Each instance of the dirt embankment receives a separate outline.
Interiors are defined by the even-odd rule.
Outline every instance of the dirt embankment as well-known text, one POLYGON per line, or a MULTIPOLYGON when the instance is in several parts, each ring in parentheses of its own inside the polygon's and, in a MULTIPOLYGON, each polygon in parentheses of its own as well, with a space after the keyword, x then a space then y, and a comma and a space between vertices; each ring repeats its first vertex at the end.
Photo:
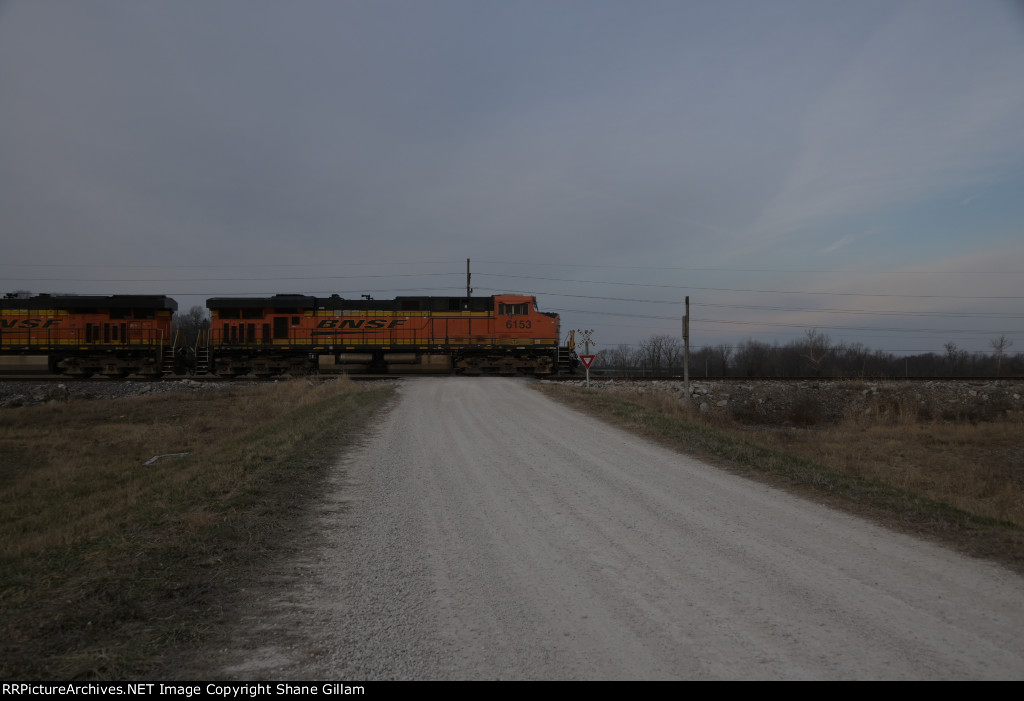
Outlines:
POLYGON ((178 381, 150 382, 128 381, 112 381, 108 382, 72 380, 62 382, 16 381, 7 381, 0 383, 0 408, 13 408, 74 399, 109 399, 184 390, 195 391, 207 391, 228 387, 230 383, 206 383, 186 379, 178 381))

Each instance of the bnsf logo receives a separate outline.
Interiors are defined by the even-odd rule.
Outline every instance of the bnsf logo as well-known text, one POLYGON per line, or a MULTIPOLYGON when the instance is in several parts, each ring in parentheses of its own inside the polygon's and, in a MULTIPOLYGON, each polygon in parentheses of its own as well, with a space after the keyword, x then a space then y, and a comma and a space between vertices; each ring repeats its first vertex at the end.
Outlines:
POLYGON ((54 319, 32 318, 27 318, 23 319, 0 319, 0 328, 7 329, 26 329, 47 328, 59 324, 59 321, 54 319))
POLYGON ((378 319, 364 320, 342 319, 338 320, 330 319, 320 321, 316 328, 325 329, 393 329, 405 323, 405 319, 397 319, 389 321, 386 319, 378 319))

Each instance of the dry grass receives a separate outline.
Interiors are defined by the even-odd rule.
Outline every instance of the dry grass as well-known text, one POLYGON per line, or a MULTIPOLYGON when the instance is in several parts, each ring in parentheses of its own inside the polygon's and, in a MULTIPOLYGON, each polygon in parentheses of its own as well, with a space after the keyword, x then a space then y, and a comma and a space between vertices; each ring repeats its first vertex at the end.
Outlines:
POLYGON ((895 406, 886 411, 848 417, 838 424, 805 431, 794 429, 770 432, 762 437, 766 444, 782 448, 840 471, 861 476, 937 500, 968 512, 1024 527, 1024 415, 1017 413, 986 422, 950 421, 923 417, 918 406, 895 406))
POLYGON ((294 508, 319 487, 331 456, 358 435, 360 428, 389 395, 389 388, 366 390, 344 381, 313 383, 300 380, 195 393, 185 392, 111 400, 73 401, 0 411, 0 498, 5 506, 0 522, 0 677, 7 679, 126 679, 151 677, 167 650, 196 643, 218 615, 220 603, 272 549, 282 533, 292 527, 294 508), (145 465, 153 456, 188 452, 145 465))
POLYGON ((896 529, 934 539, 972 555, 993 559, 1024 573, 1024 416, 1019 412, 995 412, 987 422, 930 411, 918 402, 878 402, 867 410, 824 425, 816 421, 800 422, 800 415, 787 417, 789 425, 752 425, 724 414, 703 414, 666 393, 623 390, 594 392, 579 388, 544 385, 545 393, 590 413, 635 430, 726 467, 865 516, 896 529))

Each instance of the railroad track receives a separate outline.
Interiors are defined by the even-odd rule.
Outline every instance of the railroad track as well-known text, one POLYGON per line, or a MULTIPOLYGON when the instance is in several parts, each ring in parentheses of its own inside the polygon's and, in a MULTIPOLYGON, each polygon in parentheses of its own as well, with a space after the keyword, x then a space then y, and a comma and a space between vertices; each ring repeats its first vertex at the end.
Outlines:
MULTIPOLYGON (((1024 376, 938 376, 916 377, 857 377, 835 376, 794 376, 790 377, 770 376, 739 377, 725 376, 696 377, 690 376, 689 382, 725 382, 732 383, 755 382, 785 382, 789 383, 804 382, 911 382, 915 383, 924 382, 992 382, 997 381, 1017 383, 1024 383, 1024 376)), ((590 381, 631 382, 654 382, 658 381, 683 382, 683 376, 612 376, 591 374, 590 381)), ((545 378, 551 381, 564 382, 585 380, 585 375, 560 376, 545 378)))
MULTIPOLYGON (((103 376, 81 377, 36 373, 38 374, 0 374, 0 382, 27 382, 50 383, 73 382, 102 383, 116 382, 139 383, 159 383, 188 381, 206 383, 227 383, 235 381, 260 382, 273 382, 288 379, 296 379, 307 376, 277 376, 265 377, 249 376, 223 377, 216 375, 170 375, 159 377, 130 376, 126 377, 107 377, 103 376)), ((408 376, 399 374, 388 375, 372 374, 349 375, 350 379, 367 380, 394 379, 408 376)), ((320 379, 342 377, 342 374, 326 373, 307 377, 320 379)))
MULTIPOLYGON (((910 382, 914 383, 931 382, 997 382, 1024 383, 1024 376, 942 376, 920 377, 854 377, 832 376, 798 376, 790 377, 768 376, 742 377, 725 376, 691 377, 689 382, 725 382, 732 383, 755 382, 784 382, 788 383, 807 382, 910 382)), ((264 377, 242 376, 231 378, 214 375, 171 375, 155 378, 151 377, 131 376, 126 378, 95 376, 86 378, 37 373, 33 374, 0 374, 0 382, 65 382, 69 381, 98 383, 115 382, 143 383, 192 381, 208 383, 230 382, 238 380, 247 381, 278 381, 291 378, 287 376, 264 377)), ((619 382, 684 382, 683 376, 623 376, 591 375, 591 381, 619 382)), ((417 375, 399 374, 350 374, 350 378, 362 380, 393 379, 417 375)), ((564 382, 585 380, 585 375, 556 375, 542 378, 549 381, 564 382)), ((309 376, 315 378, 340 377, 340 374, 329 373, 309 376)))
MULTIPOLYGON (((0 382, 38 382, 43 383, 78 382, 97 383, 118 382, 141 383, 168 382, 179 382, 185 380, 208 382, 229 381, 216 376, 166 376, 155 378, 150 377, 130 376, 126 378, 97 376, 89 377, 80 377, 56 375, 45 373, 37 374, 0 374, 0 382)), ((254 378, 240 378, 244 379, 256 379, 254 378)))

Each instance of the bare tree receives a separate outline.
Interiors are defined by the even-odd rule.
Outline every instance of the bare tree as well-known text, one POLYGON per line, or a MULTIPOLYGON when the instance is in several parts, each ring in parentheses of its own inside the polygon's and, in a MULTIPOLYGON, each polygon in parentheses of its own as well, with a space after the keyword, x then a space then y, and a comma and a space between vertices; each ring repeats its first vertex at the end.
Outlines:
POLYGON ((684 350, 685 350, 681 339, 673 336, 665 336, 662 348, 662 355, 666 368, 670 374, 680 374, 682 369, 684 350))
POLYGON ((592 367, 599 368, 605 368, 614 367, 614 359, 613 355, 614 351, 611 349, 600 349, 595 355, 592 367))
POLYGON ((666 372, 672 372, 681 366, 684 349, 680 339, 670 335, 653 335, 639 345, 638 355, 645 368, 649 369, 652 374, 662 374, 666 372))
POLYGON ((1012 347, 1013 341, 1007 338, 1004 333, 999 336, 999 337, 990 341, 991 346, 995 352, 997 364, 996 374, 998 377, 1001 373, 1001 365, 1003 356, 1007 348, 1012 347))
POLYGON ((613 371, 623 376, 627 376, 633 361, 634 352, 629 344, 620 344, 614 348, 605 348, 597 352, 593 367, 608 371, 613 371))
POLYGON ((645 372, 649 372, 653 375, 660 374, 663 363, 663 350, 664 340, 669 337, 663 336, 653 335, 639 344, 638 355, 645 372))
POLYGON ((186 313, 175 312, 172 322, 172 335, 176 335, 180 331, 183 337, 181 341, 187 347, 194 347, 200 333, 209 329, 210 321, 207 310, 199 305, 191 307, 186 313))
POLYGON ((717 363, 719 375, 723 377, 727 376, 730 362, 733 355, 733 347, 728 344, 720 344, 712 348, 711 358, 716 365, 717 363))
POLYGON ((631 346, 627 344, 619 344, 617 347, 609 351, 609 363, 611 367, 616 367, 622 376, 628 376, 630 368, 633 363, 634 352, 631 346))
POLYGON ((852 375, 862 376, 866 374, 867 361, 871 353, 870 349, 859 342, 854 342, 848 344, 837 346, 837 352, 841 353, 844 363, 846 372, 852 375))
POLYGON ((734 368, 737 375, 744 376, 769 376, 773 355, 778 356, 778 349, 772 347, 765 343, 750 339, 738 343, 733 356, 734 368))
POLYGON ((951 375, 956 375, 958 370, 969 357, 967 350, 961 350, 954 342, 950 341, 943 345, 950 365, 950 371, 951 375))
POLYGON ((814 328, 805 331, 806 338, 802 345, 801 354, 814 374, 820 376, 822 368, 822 363, 832 350, 831 345, 831 341, 828 335, 820 333, 814 328))

